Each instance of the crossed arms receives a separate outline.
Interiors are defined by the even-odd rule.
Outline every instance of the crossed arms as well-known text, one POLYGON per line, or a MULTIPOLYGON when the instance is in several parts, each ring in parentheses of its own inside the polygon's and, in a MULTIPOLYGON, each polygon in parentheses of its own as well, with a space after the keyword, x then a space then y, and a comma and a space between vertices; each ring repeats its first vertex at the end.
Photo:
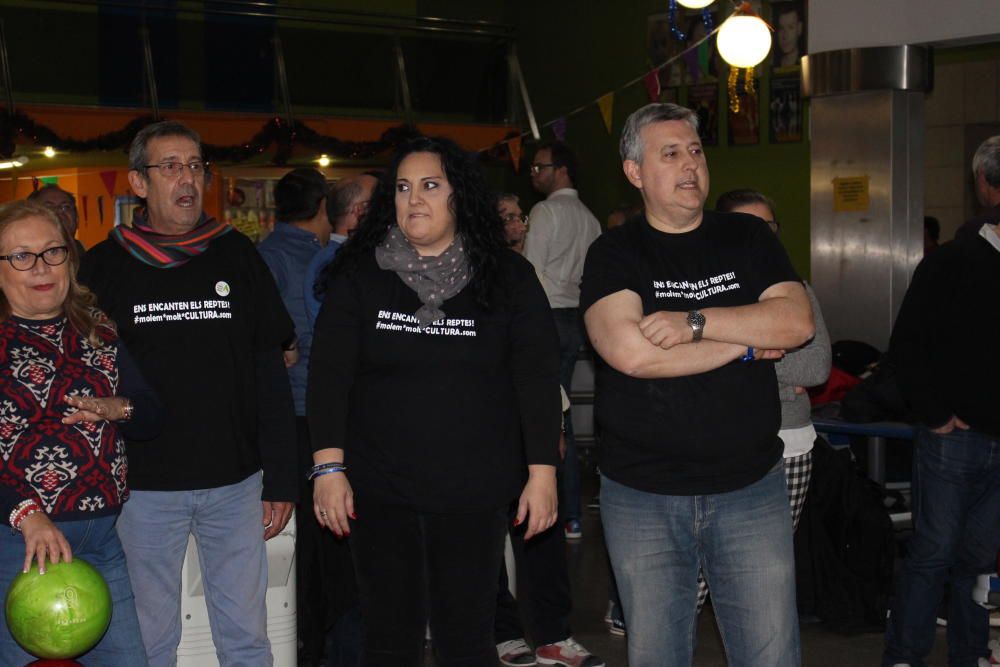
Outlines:
POLYGON ((761 294, 758 303, 744 306, 708 308, 701 310, 706 319, 702 341, 692 343, 693 333, 686 320, 687 312, 659 311, 644 317, 640 296, 630 290, 622 290, 598 300, 584 313, 584 321, 592 346, 610 366, 627 375, 645 379, 665 378, 692 375, 716 369, 742 356, 750 346, 764 351, 759 358, 778 358, 781 350, 799 347, 814 335, 814 322, 810 304, 804 288, 800 282, 789 281, 774 284, 761 294))

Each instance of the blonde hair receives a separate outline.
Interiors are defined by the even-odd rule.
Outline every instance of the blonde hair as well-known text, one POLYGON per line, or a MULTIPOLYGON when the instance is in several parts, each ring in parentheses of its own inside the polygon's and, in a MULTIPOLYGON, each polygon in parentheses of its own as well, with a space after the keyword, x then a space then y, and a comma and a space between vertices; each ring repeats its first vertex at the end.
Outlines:
MULTIPOLYGON (((13 224, 34 217, 43 218, 58 228, 62 243, 68 248, 68 266, 69 288, 63 306, 63 311, 71 326, 92 345, 99 347, 104 345, 116 336, 115 324, 97 308, 95 295, 88 289, 78 283, 76 276, 81 261, 75 240, 69 236, 68 230, 62 225, 56 214, 46 207, 29 201, 15 201, 0 205, 0 239, 13 224)), ((11 306, 5 295, 0 290, 0 321, 5 321, 11 314, 11 306)))

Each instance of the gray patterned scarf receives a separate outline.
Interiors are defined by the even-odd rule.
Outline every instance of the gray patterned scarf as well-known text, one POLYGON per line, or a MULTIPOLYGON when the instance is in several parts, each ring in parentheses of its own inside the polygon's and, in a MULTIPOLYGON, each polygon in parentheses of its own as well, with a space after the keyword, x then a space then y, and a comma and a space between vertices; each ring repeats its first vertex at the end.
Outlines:
POLYGON ((459 293, 469 282, 470 272, 466 256, 458 238, 438 257, 424 257, 419 255, 397 226, 392 226, 384 242, 375 248, 376 260, 380 269, 394 271, 407 286, 414 290, 423 305, 413 314, 422 329, 445 316, 440 306, 443 302, 459 293))

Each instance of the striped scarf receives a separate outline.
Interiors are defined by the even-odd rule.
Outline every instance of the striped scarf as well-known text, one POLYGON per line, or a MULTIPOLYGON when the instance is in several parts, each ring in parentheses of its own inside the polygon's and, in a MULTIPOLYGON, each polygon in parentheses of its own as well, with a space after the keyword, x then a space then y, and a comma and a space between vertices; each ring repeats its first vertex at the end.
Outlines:
POLYGON ((134 215, 132 228, 121 224, 112 230, 109 236, 137 259, 153 267, 166 269, 180 266, 207 250, 212 240, 229 232, 234 229, 231 225, 208 217, 203 213, 195 228, 185 234, 167 235, 157 233, 148 226, 145 210, 137 210, 134 215))

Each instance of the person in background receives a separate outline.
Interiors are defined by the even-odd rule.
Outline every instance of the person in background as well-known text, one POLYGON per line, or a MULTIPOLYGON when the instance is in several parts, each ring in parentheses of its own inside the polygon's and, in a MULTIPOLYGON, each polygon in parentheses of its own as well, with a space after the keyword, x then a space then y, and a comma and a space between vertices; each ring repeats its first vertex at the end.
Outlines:
MULTIPOLYGON (((569 623, 572 601, 566 558, 564 532, 559 529, 550 529, 526 542, 524 538, 525 528, 521 526, 509 528, 518 577, 524 584, 525 598, 516 600, 509 589, 506 567, 501 567, 495 627, 495 638, 500 664, 514 667, 541 664, 568 667, 603 667, 604 662, 573 639, 569 623), (520 616, 520 607, 524 607, 532 638, 538 648, 534 652, 527 644, 520 616)), ((499 212, 503 221, 506 239, 511 248, 520 253, 527 228, 526 217, 519 207, 517 194, 503 193, 498 196, 499 212)), ((561 389, 563 424, 568 417, 570 403, 565 391, 561 389)), ((560 455, 565 456, 565 433, 560 433, 560 455)), ((512 506, 511 519, 516 509, 512 506)))
MULTIPOLYGON (((912 490, 913 530, 897 580, 886 631, 883 665, 921 667, 934 644, 937 611, 946 585, 950 585, 947 620, 949 665, 988 665, 989 612, 971 598, 977 575, 993 571, 1000 546, 1000 410, 997 405, 996 381, 1000 374, 1000 357, 991 352, 1000 326, 997 290, 1000 283, 1000 217, 980 219, 977 234, 967 230, 925 257, 917 267, 902 303, 890 339, 889 354, 896 368, 900 389, 918 421, 913 460, 912 490)), ((981 143, 971 162, 979 204, 988 209, 1000 203, 1000 134, 981 143)))
POLYGON ((505 236, 509 246, 517 253, 523 254, 525 238, 528 230, 528 216, 524 214, 519 204, 519 198, 516 194, 508 193, 503 193, 498 197, 500 214, 504 224, 505 236))
POLYGON ((133 492, 117 524, 126 555, 144 642, 151 667, 175 665, 181 633, 181 572, 191 534, 195 536, 214 643, 221 664, 272 665, 265 604, 268 576, 265 542, 281 532, 290 518, 298 492, 293 401, 281 347, 295 332, 266 265, 248 238, 202 212, 203 195, 209 174, 197 133, 179 122, 165 121, 145 126, 136 136, 129 150, 129 184, 144 203, 130 227, 120 226, 84 256, 79 279, 96 293, 100 307, 118 324, 118 332, 170 415, 160 436, 130 450, 129 482, 133 492))
POLYGON ((428 619, 439 666, 485 667, 498 664, 493 634, 498 580, 511 500, 519 497, 514 523, 525 526, 528 540, 555 525, 559 422, 557 336, 545 295, 530 264, 507 247, 495 197, 472 156, 448 139, 423 137, 401 145, 374 194, 367 215, 331 267, 326 296, 316 323, 307 400, 314 454, 314 510, 318 521, 339 536, 350 535, 364 623, 364 666, 421 666, 428 619))
POLYGON ((320 529, 311 512, 311 487, 304 474, 311 464, 311 451, 305 407, 306 381, 313 326, 306 313, 305 300, 306 266, 328 243, 332 230, 326 211, 327 184, 324 176, 314 168, 297 168, 284 175, 275 186, 276 223, 273 231, 258 246, 258 250, 270 270, 282 300, 295 326, 295 336, 284 344, 284 359, 288 372, 295 408, 300 500, 296 507, 296 535, 295 546, 297 623, 300 665, 319 665, 324 652, 325 618, 328 608, 323 577, 324 543, 332 539, 320 529))
POLYGON ((307 316, 311 324, 315 323, 325 291, 325 284, 322 278, 324 270, 331 262, 335 255, 357 227, 361 219, 366 212, 374 189, 378 181, 378 176, 373 173, 366 173, 343 179, 331 185, 326 200, 326 215, 333 229, 329 242, 324 249, 315 255, 306 268, 306 277, 304 287, 304 294, 307 316))
MULTIPOLYGON (((0 590, 7 591, 15 575, 36 563, 41 574, 49 565, 81 557, 96 568, 108 584, 113 604, 110 627, 98 644, 81 658, 88 664, 130 667, 147 665, 124 553, 114 525, 129 495, 124 435, 135 441, 153 438, 161 427, 161 407, 118 337, 114 325, 95 306, 95 296, 75 280, 79 259, 68 229, 47 206, 17 201, 0 206, 0 399, 0 510, 8 519, 10 530, 0 531, 0 590)), ((12 639, 4 607, 0 605, 0 662, 5 665, 23 665, 34 659, 12 639)))
MULTIPOLYGON (((806 388, 823 384, 829 376, 832 360, 831 344, 817 297, 808 283, 802 282, 811 303, 816 335, 804 345, 787 351, 775 364, 781 408, 781 426, 778 434, 784 445, 783 456, 788 496, 792 514, 793 529, 797 528, 808 491, 812 467, 812 449, 818 437, 811 419, 811 406, 806 388)), ((744 213, 763 220, 776 235, 780 229, 771 199, 758 191, 745 189, 729 191, 718 196, 715 209, 720 212, 744 213)), ((709 589, 703 578, 699 576, 699 608, 703 605, 709 589)))
MULTIPOLYGON (((580 200, 576 186, 579 175, 579 160, 570 147, 560 141, 541 145, 530 167, 532 187, 547 198, 531 208, 524 246, 524 255, 534 267, 544 288, 555 318, 560 344, 560 384, 570 393, 574 370, 583 340, 578 308, 581 276, 587 249, 601 233, 600 223, 580 200)), ((582 538, 580 467, 571 421, 568 420, 566 435, 567 451, 560 470, 560 511, 567 539, 582 538)))
POLYGON ((79 254, 82 255, 86 250, 80 241, 76 237, 78 226, 78 211, 74 195, 55 184, 46 184, 33 192, 27 197, 27 201, 43 205, 53 211, 66 229, 79 254))

